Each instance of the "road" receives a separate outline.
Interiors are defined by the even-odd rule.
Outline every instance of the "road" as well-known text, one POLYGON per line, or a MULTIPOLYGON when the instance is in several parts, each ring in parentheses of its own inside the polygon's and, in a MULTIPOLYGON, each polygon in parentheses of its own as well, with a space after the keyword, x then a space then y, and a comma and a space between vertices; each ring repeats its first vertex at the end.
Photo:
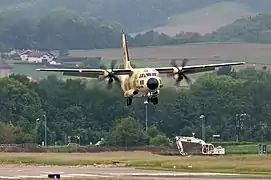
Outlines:
MULTIPOLYGON (((201 173, 191 173, 175 172, 159 171, 141 170, 137 170, 132 168, 110 167, 76 166, 78 167, 58 166, 37 166, 15 165, 0 165, 0 179, 35 179, 48 178, 48 174, 56 173, 61 175, 61 179, 72 179, 76 178, 85 179, 126 179, 126 180, 130 179, 153 180, 168 180, 172 179, 185 180, 208 180, 212 177, 217 178, 219 177, 220 180, 226 180, 231 179, 242 180, 242 178, 238 177, 240 175, 235 175, 227 174, 222 176, 221 174, 201 173)), ((251 177, 252 180, 259 180, 255 177, 251 177)))

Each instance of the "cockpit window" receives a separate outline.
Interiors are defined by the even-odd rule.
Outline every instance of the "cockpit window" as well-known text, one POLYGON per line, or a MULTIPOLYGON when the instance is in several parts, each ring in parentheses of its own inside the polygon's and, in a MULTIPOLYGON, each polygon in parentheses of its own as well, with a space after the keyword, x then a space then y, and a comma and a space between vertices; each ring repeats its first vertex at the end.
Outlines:
POLYGON ((156 76, 157 74, 156 73, 152 73, 152 76, 156 76))
POLYGON ((145 74, 141 74, 140 73, 139 78, 146 77, 145 74))
POLYGON ((146 73, 147 76, 151 76, 151 73, 146 73))

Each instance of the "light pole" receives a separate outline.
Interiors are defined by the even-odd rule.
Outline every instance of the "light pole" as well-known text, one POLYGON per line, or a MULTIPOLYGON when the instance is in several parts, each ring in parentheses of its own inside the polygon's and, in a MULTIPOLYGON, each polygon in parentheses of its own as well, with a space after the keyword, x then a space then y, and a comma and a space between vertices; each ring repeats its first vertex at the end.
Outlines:
POLYGON ((36 135, 36 140, 38 144, 38 126, 39 118, 37 118, 36 121, 35 131, 36 135))
POLYGON ((47 147, 47 118, 45 114, 43 115, 44 119, 45 124, 44 122, 45 130, 44 129, 45 136, 45 147, 47 147))
POLYGON ((236 142, 239 142, 239 137, 240 139, 239 135, 240 137, 240 132, 243 127, 242 128, 243 125, 243 121, 241 124, 241 119, 242 121, 245 120, 240 118, 246 116, 249 114, 244 113, 242 114, 236 114, 236 142))
POLYGON ((147 107, 148 105, 148 101, 144 101, 145 109, 145 129, 147 132, 148 124, 148 115, 147 111, 148 111, 147 107))
POLYGON ((200 115, 200 117, 202 125, 202 138, 204 142, 205 140, 205 116, 204 115, 200 115))
POLYGON ((80 136, 75 136, 78 140, 78 143, 80 147, 80 136))
MULTIPOLYGON (((43 115, 44 119, 44 137, 45 135, 44 140, 44 146, 47 147, 47 119, 45 114, 43 115)), ((37 122, 41 119, 37 118, 36 121, 37 122)))

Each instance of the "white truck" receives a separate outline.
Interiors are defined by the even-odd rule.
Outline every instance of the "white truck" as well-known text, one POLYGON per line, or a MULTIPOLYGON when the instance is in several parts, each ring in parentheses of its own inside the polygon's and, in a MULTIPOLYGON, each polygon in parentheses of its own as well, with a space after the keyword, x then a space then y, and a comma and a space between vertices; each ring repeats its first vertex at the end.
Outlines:
POLYGON ((220 147, 222 146, 214 147, 214 145, 213 144, 209 144, 205 142, 201 139, 196 138, 194 137, 176 136, 175 139, 177 147, 181 155, 186 155, 189 153, 185 152, 185 145, 190 143, 199 144, 200 146, 200 153, 203 155, 224 155, 225 153, 225 148, 220 147))

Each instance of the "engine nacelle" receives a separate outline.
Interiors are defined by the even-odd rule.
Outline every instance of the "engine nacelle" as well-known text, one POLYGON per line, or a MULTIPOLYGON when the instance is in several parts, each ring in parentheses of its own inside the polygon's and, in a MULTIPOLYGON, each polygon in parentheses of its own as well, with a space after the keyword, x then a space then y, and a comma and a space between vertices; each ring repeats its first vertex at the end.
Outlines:
POLYGON ((183 76, 179 74, 177 74, 178 73, 178 69, 177 68, 174 68, 174 70, 173 70, 173 77, 174 79, 177 80, 177 79, 183 80, 183 76), (175 74, 176 73, 176 74, 175 74))
POLYGON ((130 97, 135 95, 139 93, 138 92, 140 91, 131 89, 127 91, 124 93, 125 98, 126 97, 130 97))
POLYGON ((175 74, 174 77, 175 80, 180 79, 178 80, 183 80, 183 76, 178 74, 175 74))

